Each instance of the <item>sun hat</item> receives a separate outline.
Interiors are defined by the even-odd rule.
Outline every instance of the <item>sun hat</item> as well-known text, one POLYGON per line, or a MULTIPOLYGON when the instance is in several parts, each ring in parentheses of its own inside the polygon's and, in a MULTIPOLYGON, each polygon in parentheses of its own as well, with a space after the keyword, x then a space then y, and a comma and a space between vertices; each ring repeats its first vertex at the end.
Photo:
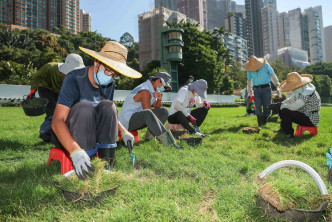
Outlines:
POLYGON ((81 47, 79 47, 80 50, 91 56, 101 62, 110 67, 119 73, 125 76, 132 78, 141 78, 142 74, 131 68, 126 64, 127 57, 128 51, 126 47, 119 43, 115 41, 108 41, 101 50, 102 51, 98 52, 88 49, 81 47))
POLYGON ((157 78, 161 79, 161 81, 164 87, 168 87, 171 88, 170 81, 171 83, 171 77, 168 73, 164 72, 160 72, 158 73, 157 73, 153 79, 157 79, 157 78))
POLYGON ((312 82, 313 78, 310 74, 301 74, 301 75, 296 72, 292 72, 287 75, 287 79, 282 82, 279 87, 281 91, 286 92, 292 91, 303 86, 308 84, 312 82))
POLYGON ((193 79, 194 79, 194 76, 190 75, 189 76, 188 78, 193 79))
POLYGON ((82 58, 80 55, 72 53, 73 54, 69 54, 66 58, 65 63, 58 63, 58 68, 60 72, 66 75, 72 71, 76 69, 84 68, 85 66, 82 58))
POLYGON ((188 84, 188 88, 190 91, 195 90, 196 90, 196 93, 201 97, 205 99, 207 98, 207 93, 206 91, 208 87, 206 80, 202 79, 198 79, 200 80, 197 80, 192 83, 188 84))
POLYGON ((251 55, 253 56, 250 56, 248 61, 243 65, 245 66, 243 66, 246 71, 256 71, 262 68, 266 63, 266 59, 264 58, 256 58, 258 57, 251 55))

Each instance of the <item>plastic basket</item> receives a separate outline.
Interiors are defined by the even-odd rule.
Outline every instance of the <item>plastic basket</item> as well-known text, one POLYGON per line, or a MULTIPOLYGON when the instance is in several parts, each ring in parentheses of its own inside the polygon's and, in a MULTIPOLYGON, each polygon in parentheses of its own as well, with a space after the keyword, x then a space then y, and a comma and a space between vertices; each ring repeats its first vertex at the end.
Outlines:
POLYGON ((44 114, 45 112, 46 114, 46 109, 48 102, 48 100, 44 98, 34 98, 30 99, 26 99, 20 103, 23 109, 25 114, 28 116, 39 116, 44 114))

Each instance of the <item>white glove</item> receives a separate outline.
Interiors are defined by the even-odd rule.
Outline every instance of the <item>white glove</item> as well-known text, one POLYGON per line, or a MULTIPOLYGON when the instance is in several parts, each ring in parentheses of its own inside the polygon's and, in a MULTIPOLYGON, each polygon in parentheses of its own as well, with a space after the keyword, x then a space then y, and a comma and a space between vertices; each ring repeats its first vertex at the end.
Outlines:
POLYGON ((131 141, 132 146, 134 143, 134 137, 130 132, 126 131, 125 131, 121 133, 121 135, 126 146, 128 147, 128 141, 131 141))
POLYGON ((78 149, 71 153, 70 157, 71 157, 75 171, 80 180, 84 180, 87 178, 85 174, 86 174, 91 177, 92 177, 92 173, 94 170, 94 168, 90 161, 90 159, 86 152, 82 149, 78 149))

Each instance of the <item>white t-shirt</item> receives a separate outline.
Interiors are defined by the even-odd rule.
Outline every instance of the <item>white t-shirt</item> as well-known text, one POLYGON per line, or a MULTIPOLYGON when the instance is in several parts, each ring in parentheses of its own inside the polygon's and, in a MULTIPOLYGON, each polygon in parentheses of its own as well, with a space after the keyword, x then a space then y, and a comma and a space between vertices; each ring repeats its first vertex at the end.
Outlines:
POLYGON ((203 103, 201 100, 200 96, 197 95, 197 93, 193 94, 192 92, 188 90, 188 86, 183 86, 178 92, 173 102, 169 111, 169 115, 171 115, 177 112, 178 111, 182 111, 183 113, 186 117, 190 115, 190 112, 194 105, 198 108, 201 107, 203 107, 203 103))

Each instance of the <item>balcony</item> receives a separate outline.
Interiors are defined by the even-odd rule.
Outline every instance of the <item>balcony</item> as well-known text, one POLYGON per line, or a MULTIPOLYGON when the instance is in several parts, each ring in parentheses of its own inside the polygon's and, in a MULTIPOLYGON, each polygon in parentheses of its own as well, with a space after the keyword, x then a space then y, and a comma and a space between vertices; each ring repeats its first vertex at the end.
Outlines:
POLYGON ((172 62, 178 62, 182 61, 182 53, 178 52, 170 52, 172 53, 168 53, 166 59, 167 61, 172 62))

